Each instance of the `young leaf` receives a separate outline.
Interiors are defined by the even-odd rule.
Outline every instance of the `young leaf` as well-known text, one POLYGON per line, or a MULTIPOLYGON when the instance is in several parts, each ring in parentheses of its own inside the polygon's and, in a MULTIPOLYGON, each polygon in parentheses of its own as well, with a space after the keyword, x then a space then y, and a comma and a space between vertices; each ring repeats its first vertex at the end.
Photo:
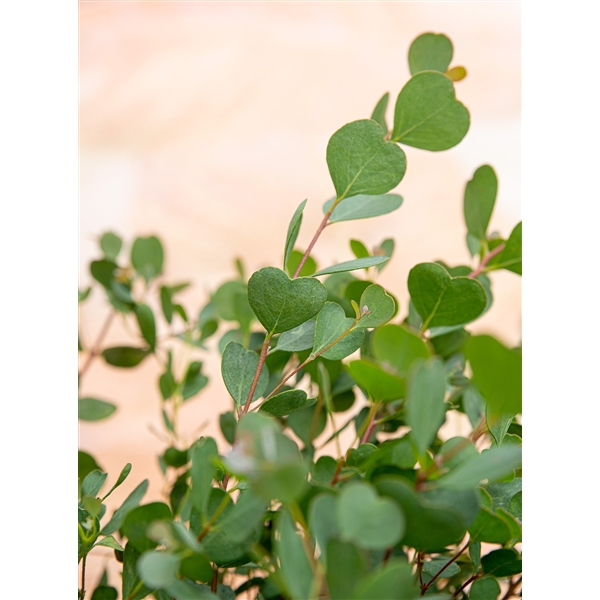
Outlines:
POLYGON ((451 81, 456 82, 463 80, 467 75, 466 69, 462 66, 456 66, 446 71, 446 75, 451 81))
POLYGON ((156 236, 152 236, 145 238, 140 237, 135 239, 131 252, 131 262, 137 273, 143 277, 147 283, 153 278, 161 274, 163 266, 164 254, 162 244, 156 236))
POLYGON ((425 363, 419 364, 409 380, 406 415, 406 423, 411 427, 413 436, 420 456, 424 455, 434 439, 439 428, 444 420, 446 409, 444 400, 446 384, 446 373, 442 362, 436 358, 431 358, 425 363))
POLYGON ((206 376, 201 373, 202 363, 197 361, 193 361, 189 365, 184 379, 182 393, 182 399, 185 401, 199 393, 207 384, 209 380, 206 376))
POLYGON ((172 321, 174 306, 173 304, 172 293, 168 286, 161 286, 160 291, 160 295, 161 307, 166 320, 170 324, 172 321))
POLYGON ((86 476, 82 483, 81 490, 81 496, 89 496, 96 497, 107 478, 109 474, 100 472, 99 470, 94 470, 86 476))
POLYGON ((376 105, 370 118, 379 124, 383 131, 384 135, 388 134, 388 129, 385 116, 389 100, 389 92, 386 92, 381 98, 376 105))
POLYGON ((115 540, 113 536, 105 536, 101 541, 96 542, 95 546, 102 546, 111 548, 116 550, 123 551, 123 547, 115 540))
POLYGON ((356 258, 360 259, 361 258, 365 258, 370 256, 369 252, 365 245, 359 240, 352 239, 350 242, 350 246, 352 251, 356 258))
POLYGON ((313 344, 315 327, 315 320, 311 319, 292 329, 282 333, 277 342, 276 350, 288 352, 298 352, 312 348, 313 344))
MULTIPOLYGON (((395 194, 371 195, 359 194, 354 196, 347 198, 335 207, 329 219, 330 224, 331 223, 375 217, 390 213, 399 208, 402 204, 403 200, 402 196, 395 194)), ((331 199, 323 205, 323 212, 325 213, 329 211, 335 199, 331 199)))
POLYGON ((372 284, 367 287, 361 295, 359 304, 362 316, 358 322, 356 327, 363 328, 371 328, 378 327, 388 322, 394 315, 396 308, 396 304, 392 296, 385 291, 382 287, 377 284, 372 284))
POLYGON ((372 351, 376 359, 381 362, 388 365, 400 373, 406 374, 415 360, 420 359, 426 360, 430 357, 431 353, 426 343, 417 335, 398 325, 389 324, 375 330, 371 342, 372 351))
POLYGON ((487 230, 496 200, 498 185, 497 177, 492 167, 488 165, 483 165, 476 170, 472 178, 466 185, 464 195, 464 216, 468 231, 473 236, 482 241, 487 240, 487 230))
POLYGON ((106 348, 102 353, 103 357, 108 364, 116 367, 129 368, 134 367, 141 363, 144 358, 150 354, 149 350, 135 347, 120 346, 116 347, 106 348))
POLYGON ((294 246, 299 233, 302 220, 302 214, 307 201, 305 199, 297 208, 289 224, 286 239, 284 250, 284 259, 283 263, 284 269, 286 269, 287 263, 294 246))
POLYGON ((334 273, 345 272, 368 268, 374 266, 379 265, 389 260, 389 258, 385 256, 372 256, 374 257, 369 257, 357 259, 340 263, 324 269, 322 269, 314 274, 314 277, 334 273))
POLYGON ((78 419, 85 421, 97 421, 107 418, 115 412, 116 408, 114 404, 95 398, 85 397, 83 398, 79 398, 78 405, 78 419))
POLYGON ((511 233, 502 252, 491 260, 489 262, 487 266, 487 270, 504 268, 517 274, 522 275, 522 222, 519 222, 515 227, 511 233))
POLYGON ((110 520, 102 529, 100 533, 103 535, 109 535, 120 529, 124 519, 128 512, 137 506, 148 489, 149 481, 146 479, 135 488, 122 504, 114 513, 110 520))
MULTIPOLYGON (((383 240, 379 247, 374 249, 374 255, 382 255, 391 258, 394 250, 395 244, 394 240, 390 238, 383 240)), ((378 273, 379 272, 388 265, 386 263, 377 266, 378 273)))
POLYGON ((111 232, 106 232, 100 239, 100 247, 104 255, 104 258, 108 261, 116 261, 122 246, 122 241, 120 237, 111 232))
POLYGON ((419 73, 413 76, 399 93, 395 108, 392 141, 431 151, 442 151, 457 145, 464 137, 469 129, 470 117, 468 110, 456 98, 453 84, 445 75, 431 71, 419 73))
POLYGON ((143 337, 148 344, 152 352, 154 352, 156 344, 156 328, 154 315, 150 307, 145 304, 137 304, 134 310, 141 333, 143 337))
POLYGON ((327 292, 323 284, 314 278, 302 277, 292 280, 282 271, 273 267, 266 267, 254 273, 248 283, 248 297, 250 305, 260 322, 270 334, 280 333, 294 328, 314 316, 322 307, 326 300, 327 292))
POLYGON ((406 158, 403 151, 393 143, 385 141, 383 131, 379 124, 371 120, 358 120, 345 125, 332 135, 327 147, 327 162, 338 200, 359 194, 384 194, 394 188, 402 179, 406 170, 406 158))
MULTIPOLYGON (((245 349, 241 344, 234 342, 230 342, 226 346, 222 356, 221 371, 224 382, 230 394, 237 404, 241 405, 246 403, 259 362, 259 357, 255 352, 245 349)), ((267 367, 263 365, 251 402, 263 395, 267 388, 269 380, 269 375, 267 367)))
POLYGON ((259 410, 266 412, 278 417, 286 416, 292 413, 315 404, 317 398, 308 398, 306 392, 302 390, 288 390, 274 396, 265 402, 260 406, 259 410))
POLYGON ((425 33, 417 37, 412 43, 409 50, 408 57, 409 66, 411 75, 415 74, 422 71, 437 71, 445 73, 452 59, 453 53, 453 46, 451 40, 443 34, 425 33))
POLYGON ((117 480, 110 490, 106 493, 102 499, 103 501, 118 487, 123 483, 128 476, 130 472, 132 467, 131 463, 127 463, 119 475, 117 480))
POLYGON ((443 267, 434 263, 422 263, 417 265, 410 271, 408 279, 408 287, 412 301, 416 309, 423 320, 422 330, 436 326, 446 326, 461 325, 472 321, 482 314, 487 304, 487 297, 481 282, 465 277, 451 277, 443 267))
POLYGON ((349 331, 354 324, 355 320, 351 318, 347 318, 342 307, 333 302, 326 302, 317 316, 312 354, 316 355, 322 352, 321 356, 330 360, 340 360, 356 351, 362 344, 364 337, 364 330, 349 331), (326 352, 322 351, 327 348, 326 352))

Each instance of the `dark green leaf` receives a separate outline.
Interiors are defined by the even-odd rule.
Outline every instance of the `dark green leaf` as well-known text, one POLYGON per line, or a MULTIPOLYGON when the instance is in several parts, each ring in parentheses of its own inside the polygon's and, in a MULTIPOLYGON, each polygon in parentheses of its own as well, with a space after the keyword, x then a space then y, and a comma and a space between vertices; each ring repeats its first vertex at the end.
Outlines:
POLYGON ((464 137, 469 129, 470 117, 468 110, 456 98, 453 84, 444 74, 429 71, 415 74, 403 88, 398 96, 395 108, 392 141, 431 151, 442 151, 457 145, 464 137))
POLYGON ((335 273, 352 271, 367 268, 378 265, 388 261, 390 259, 385 256, 373 256, 344 262, 336 264, 316 272, 314 276, 318 276, 335 273))
POLYGON ((482 314, 487 304, 487 297, 484 289, 480 282, 466 277, 451 277, 445 269, 436 263, 422 263, 417 265, 410 271, 408 279, 408 286, 412 302, 423 320, 422 330, 436 326, 446 326, 461 325, 472 321, 482 314))
POLYGON ((344 311, 338 304, 331 302, 326 302, 317 316, 312 354, 315 355, 320 354, 325 358, 332 360, 340 360, 356 351, 362 344, 364 337, 364 330, 350 331, 356 320, 347 318, 344 311))
POLYGON ((364 290, 361 296, 359 304, 362 316, 358 322, 356 327, 367 328, 378 327, 384 324, 392 318, 395 312, 396 306, 393 297, 377 284, 372 284, 364 290))
POLYGON ((306 392, 302 390, 288 390, 274 396, 262 404, 259 410, 266 412, 278 417, 286 416, 297 411, 313 405, 317 402, 316 398, 307 398, 306 392))
MULTIPOLYGON (((329 219, 330 223, 374 217, 390 213, 399 208, 402 204, 403 200, 402 196, 395 194, 389 194, 373 195, 359 194, 345 199, 335 207, 329 219)), ((324 204, 323 209, 324 213, 329 211, 335 199, 331 199, 324 204)))
POLYGON ((356 586, 365 574, 367 570, 364 558, 359 553, 357 549, 353 544, 333 539, 326 545, 327 561, 327 583, 331 600, 347 600, 352 597, 352 593, 356 586))
POLYGON ((470 589, 469 596, 469 600, 497 600, 500 594, 501 589, 497 581, 491 577, 486 577, 474 581, 470 589))
POLYGON ((109 522, 102 528, 101 533, 103 535, 109 535, 120 529, 124 519, 128 512, 137 507, 142 498, 148 489, 149 481, 146 479, 135 488, 122 504, 114 513, 109 522))
POLYGON ((131 262, 136 272, 148 282, 153 278, 161 274, 163 266, 164 254, 162 245, 158 238, 154 236, 150 236, 146 238, 139 237, 135 239, 131 252, 131 262))
POLYGON ((207 438, 194 446, 191 454, 192 458, 191 477, 192 484, 190 498, 192 504, 204 520, 207 513, 207 507, 212 487, 212 482, 216 474, 216 467, 212 461, 218 456, 218 450, 215 441, 211 438, 207 438))
POLYGON ((411 75, 415 74, 422 71, 437 71, 445 74, 452 59, 453 53, 453 48, 451 40, 443 34, 425 33, 417 37, 412 43, 409 50, 408 57, 409 66, 411 75))
POLYGON ((115 412, 116 408, 114 404, 98 399, 87 397, 78 399, 78 419, 85 421, 96 421, 104 419, 108 417, 115 412))
POLYGON ((362 360, 353 361, 348 364, 348 368, 352 377, 366 392, 369 397, 373 400, 381 400, 386 401, 399 399, 404 397, 406 393, 406 384, 404 379, 385 371, 368 359, 360 359, 362 360))
POLYGON ((137 304, 134 310, 140 331, 143 337, 148 344, 152 353, 155 349, 156 343, 156 328, 154 315, 150 307, 145 304, 137 304))
POLYGON ((152 591, 142 584, 137 572, 137 562, 141 553, 136 550, 130 542, 125 547, 123 559, 122 597, 127 600, 142 600, 152 591))
POLYGON ((146 528, 154 521, 164 519, 168 520, 172 519, 172 514, 170 508, 165 504, 161 502, 155 502, 134 508, 127 513, 120 528, 121 534, 128 538, 129 542, 134 548, 140 552, 155 548, 158 544, 146 536, 146 528))
MULTIPOLYGON (((450 558, 446 557, 436 557, 431 560, 425 561, 423 565, 423 571, 429 575, 434 576, 449 562, 450 558)), ((442 578, 449 578, 460 572, 460 567, 455 563, 450 563, 444 570, 440 576, 442 578)))
POLYGON ((168 286, 161 286, 160 290, 160 294, 161 306, 165 318, 169 324, 172 322, 173 312, 173 302, 172 295, 171 291, 168 286))
POLYGON ((90 264, 90 270, 92 277, 107 289, 111 289, 111 282, 113 281, 114 271, 118 269, 117 264, 112 261, 101 260, 99 261, 92 261, 90 264))
POLYGON ((375 331, 371 341, 371 347, 374 355, 377 360, 401 373, 406 374, 415 360, 420 359, 426 360, 430 357, 431 353, 427 345, 420 337, 401 326, 388 324, 380 328, 375 331))
POLYGON ((111 493, 125 481, 131 471, 132 466, 131 463, 127 463, 119 475, 116 482, 108 492, 103 496, 102 500, 106 499, 111 493))
POLYGON ((384 135, 388 134, 388 129, 385 116, 389 100, 389 92, 386 92, 381 98, 376 105, 370 118, 379 124, 383 131, 384 135))
POLYGON ((126 368, 134 367, 141 363, 144 358, 150 354, 149 350, 141 348, 124 346, 107 348, 102 352, 102 356, 109 365, 126 368))
POLYGON ((91 600, 117 600, 118 596, 118 592, 117 589, 111 586, 103 585, 99 585, 94 591, 91 597, 91 600))
POLYGON ((287 424, 298 437, 302 441, 308 445, 323 432, 326 424, 326 411, 322 410, 318 411, 318 405, 314 405, 295 412, 290 415, 287 419, 287 424))
POLYGON ((302 214, 307 201, 305 199, 297 208, 289 224, 284 249, 284 259, 283 264, 285 269, 288 263, 288 260, 293 249, 298 236, 302 220, 302 214))
POLYGON ((492 574, 496 577, 505 577, 521 573, 522 569, 522 561, 518 552, 513 549, 499 549, 492 552, 481 558, 483 569, 486 574, 492 574))
MULTIPOLYGON (((285 270, 291 278, 293 277, 304 255, 304 252, 299 250, 293 250, 290 254, 288 261, 287 261, 285 270)), ((312 276, 317 270, 317 264, 315 260, 312 256, 308 256, 298 275, 300 277, 305 277, 312 276)))
POLYGON ((78 477, 81 483, 89 473, 95 470, 103 471, 98 465, 94 458, 88 453, 78 450, 78 477))
POLYGON ((184 401, 194 396, 202 390, 208 384, 208 377, 207 377, 201 373, 202 363, 197 361, 193 361, 189 365, 184 379, 182 393, 182 397, 184 401))
POLYGON ((361 194, 379 195, 384 194, 394 188, 402 179, 406 170, 406 158, 404 152, 395 144, 385 141, 383 131, 379 124, 371 120, 358 120, 343 126, 330 139, 327 148, 327 162, 336 192, 336 198, 340 199, 361 194))
POLYGON ((314 334, 315 330, 315 320, 311 319, 290 330, 282 333, 277 342, 276 350, 288 352, 297 352, 310 349, 313 347, 314 334))
POLYGON ((123 551, 123 547, 115 540, 113 536, 108 536, 97 542, 96 542, 95 546, 102 546, 107 547, 121 551, 123 551))
POLYGON ((193 581, 211 582, 213 571, 212 566, 207 558, 201 554, 196 553, 181 560, 179 572, 183 575, 193 581))
POLYGON ((160 376, 159 381, 159 387, 163 400, 167 400, 173 396, 177 389, 177 384, 171 371, 168 370, 160 376))
POLYGON ((100 239, 100 247, 104 255, 104 258, 109 261, 116 261, 121 249, 122 245, 122 241, 120 237, 111 232, 106 232, 100 239))
POLYGON ((472 540, 482 542, 498 544, 504 544, 510 541, 513 537, 510 523, 501 515, 495 513, 490 509, 484 506, 480 510, 479 514, 473 523, 469 528, 469 532, 472 540))
POLYGON ((220 415, 219 419, 220 427, 223 436, 230 444, 234 443, 237 426, 237 420, 233 412, 229 411, 220 415))
MULTIPOLYGON (((245 349, 242 345, 235 342, 230 342, 226 346, 222 356, 221 371, 224 382, 230 394, 238 405, 246 403, 259 362, 259 356, 254 352, 245 349)), ((263 366, 251 401, 256 400, 264 394, 268 385, 269 375, 267 368, 263 366)))
POLYGON ((480 241, 485 241, 487 238, 487 230, 496 200, 498 185, 497 177, 492 167, 488 165, 483 165, 476 170, 472 178, 466 185, 464 196, 464 216, 468 231, 472 235, 480 241))
POLYGON ((326 289, 318 280, 307 277, 303 277, 292 280, 281 270, 271 267, 266 267, 254 273, 248 282, 248 298, 251 306, 260 322, 270 334, 279 333, 292 329, 314 316, 324 305, 327 295, 326 289))

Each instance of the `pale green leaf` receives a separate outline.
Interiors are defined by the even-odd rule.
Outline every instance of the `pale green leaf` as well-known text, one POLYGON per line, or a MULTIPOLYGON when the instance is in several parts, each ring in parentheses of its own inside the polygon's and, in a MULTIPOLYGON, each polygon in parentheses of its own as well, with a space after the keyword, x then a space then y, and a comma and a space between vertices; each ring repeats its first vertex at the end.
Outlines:
MULTIPOLYGON (((330 224, 331 223, 375 217, 390 213, 399 208, 403 202, 402 196, 395 194, 369 195, 359 194, 345 199, 335 207, 329 219, 330 224)), ((335 199, 326 202, 323 207, 324 214, 329 211, 335 199)))
POLYGON ((322 269, 314 274, 314 277, 328 274, 352 271, 367 268, 378 265, 388 261, 390 257, 384 256, 374 256, 370 257, 362 258, 344 262, 322 269))

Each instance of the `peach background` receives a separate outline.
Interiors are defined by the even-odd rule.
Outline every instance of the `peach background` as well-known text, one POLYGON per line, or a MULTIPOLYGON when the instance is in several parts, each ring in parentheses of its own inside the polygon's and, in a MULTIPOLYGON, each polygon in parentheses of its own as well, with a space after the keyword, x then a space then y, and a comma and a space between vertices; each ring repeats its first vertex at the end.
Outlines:
MULTIPOLYGON (((91 282, 86 265, 98 255, 97 238, 109 228, 129 242, 136 235, 158 234, 166 249, 165 278, 167 282, 191 281, 194 285, 180 296, 193 318, 218 284, 235 275, 232 259, 243 254, 248 273, 267 265, 280 266, 287 223, 300 201, 309 198, 297 246, 305 247, 322 218, 321 205, 333 192, 325 160, 326 143, 333 132, 349 121, 369 117, 377 100, 387 91, 391 92, 390 120, 396 95, 409 77, 406 56, 411 40, 424 31, 444 32, 453 40, 455 53, 452 65, 465 65, 469 76, 457 85, 457 96, 471 111, 471 129, 464 141, 451 151, 432 153, 405 147, 409 170, 397 189, 405 204, 394 214, 365 221, 342 223, 326 229, 313 254, 321 266, 352 258, 347 240, 358 237, 371 247, 388 236, 396 239, 396 253, 379 280, 400 299, 402 316, 407 311, 407 272, 416 263, 441 258, 452 264, 469 264, 462 213, 462 195, 465 183, 480 164, 492 163, 500 178, 500 192, 491 227, 506 236, 520 218, 520 9, 517 3, 230 3, 166 2, 124 3, 80 2, 80 287, 91 282)), ((134 464, 129 480, 109 498, 109 514, 144 477, 152 481, 145 501, 161 499, 162 477, 154 457, 166 447, 148 428, 161 430, 158 364, 150 358, 133 370, 119 370, 95 361, 82 382, 81 393, 115 401, 119 410, 106 422, 80 424, 80 446, 94 455, 113 481, 126 461, 134 464)), ((184 406, 181 416, 183 434, 190 442, 203 431, 223 440, 214 428, 215 417, 230 406, 220 377, 218 356, 179 348, 174 359, 181 370, 192 357, 204 360, 211 382, 201 395, 184 406)), ((496 304, 471 330, 493 333, 510 345, 520 342, 520 277, 501 271, 492 276, 496 304)), ((97 289, 81 311, 82 332, 88 345, 97 335, 108 309, 97 289)), ((133 343, 134 325, 115 321, 106 339, 107 344, 133 343)), ((108 552, 97 549, 90 556, 87 588, 92 591, 108 552)), ((118 586, 118 577, 111 571, 111 584, 118 586)), ((451 426, 460 432, 460 421, 451 426)))

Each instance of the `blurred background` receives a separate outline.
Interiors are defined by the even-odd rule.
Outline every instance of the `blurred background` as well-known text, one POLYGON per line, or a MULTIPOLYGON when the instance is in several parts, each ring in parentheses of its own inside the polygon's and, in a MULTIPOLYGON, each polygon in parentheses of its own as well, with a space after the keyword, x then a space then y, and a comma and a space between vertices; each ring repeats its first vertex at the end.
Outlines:
MULTIPOLYGON (((321 267, 353 258, 347 240, 358 237, 370 248, 389 236, 396 240, 395 254, 378 281, 400 299, 400 316, 407 314, 407 273, 416 263, 441 259, 450 264, 472 264, 465 243, 462 198, 465 184, 479 165, 491 163, 500 178, 499 194, 490 229, 506 237, 520 218, 520 11, 519 3, 229 3, 155 2, 127 3, 81 2, 80 13, 80 288, 90 284, 89 261, 100 257, 98 238, 109 229, 124 238, 127 253, 134 236, 157 234, 165 246, 165 278, 168 283, 193 282, 179 297, 193 318, 219 284, 236 276, 233 259, 242 255, 248 274, 266 265, 280 266, 288 221, 301 200, 308 199, 297 247, 305 248, 322 218, 321 205, 334 194, 325 159, 327 140, 342 124, 369 116, 382 93, 390 91, 389 123, 395 98, 409 77, 407 54, 412 39, 427 31, 447 34, 455 44, 452 66, 465 65, 468 77, 456 84, 457 96, 471 112, 471 129, 461 144, 447 152, 433 153, 406 147, 408 172, 396 190, 405 200, 397 212, 370 220, 341 223, 326 229, 313 253, 321 267)), ((143 478, 151 479, 146 501, 161 499, 162 476, 155 458, 166 446, 150 429, 161 430, 158 362, 147 360, 134 369, 117 369, 95 359, 82 381, 81 394, 113 401, 119 407, 109 421, 80 424, 80 448, 92 454, 113 481, 126 462, 134 464, 130 480, 107 500, 109 514, 143 478)), ((222 442, 217 415, 230 408, 230 400, 221 381, 218 355, 186 349, 177 361, 203 360, 210 384, 181 410, 182 430, 192 440, 205 433, 222 442)), ((470 330, 491 333, 510 346, 521 340, 521 280, 517 275, 504 271, 491 274, 495 305, 470 330)), ((96 338, 110 309, 98 289, 80 309, 81 332, 88 344, 96 338)), ((113 322, 105 340, 106 345, 132 344, 132 327, 118 319, 113 322)), ((88 571, 91 590, 112 551, 91 553, 88 571)))

